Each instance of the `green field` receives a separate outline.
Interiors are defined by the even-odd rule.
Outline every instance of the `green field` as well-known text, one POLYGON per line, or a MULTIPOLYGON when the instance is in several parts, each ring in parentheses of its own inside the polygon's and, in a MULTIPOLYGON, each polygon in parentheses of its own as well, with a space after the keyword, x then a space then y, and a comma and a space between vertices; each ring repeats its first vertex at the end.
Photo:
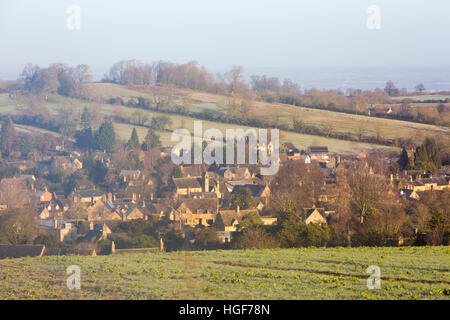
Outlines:
POLYGON ((450 295, 450 247, 435 247, 375 248, 314 248, 259 250, 178 252, 166 253, 133 253, 94 257, 72 256, 8 259, 0 260, 0 299, 448 299, 450 295), (77 264, 81 270, 81 290, 68 290, 66 284, 67 278, 66 267, 77 264), (371 265, 379 265, 381 273, 381 288, 369 290, 366 286, 369 275, 365 270, 371 265))

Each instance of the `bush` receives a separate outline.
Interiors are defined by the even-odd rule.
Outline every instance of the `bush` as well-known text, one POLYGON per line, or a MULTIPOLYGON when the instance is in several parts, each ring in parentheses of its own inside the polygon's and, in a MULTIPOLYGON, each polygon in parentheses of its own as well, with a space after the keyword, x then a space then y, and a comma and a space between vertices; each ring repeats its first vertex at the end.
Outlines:
POLYGON ((56 236, 52 235, 40 234, 33 240, 33 244, 42 244, 46 246, 47 247, 54 248, 58 248, 60 243, 56 236))
POLYGON ((257 249, 272 248, 276 248, 280 246, 279 242, 271 233, 267 231, 265 227, 259 226, 252 226, 245 229, 235 234, 232 240, 232 247, 236 249, 241 249, 252 248, 257 249))
POLYGON ((154 237, 144 234, 131 236, 126 234, 117 234, 110 236, 110 239, 115 242, 115 245, 117 249, 140 248, 150 248, 159 247, 159 243, 154 237))
POLYGON ((217 249, 222 247, 222 244, 220 240, 217 235, 216 231, 214 228, 206 227, 201 227, 194 230, 194 232, 195 240, 194 245, 196 249, 217 249))
POLYGON ((331 237, 331 233, 328 226, 323 226, 315 224, 309 224, 303 226, 301 232, 300 231, 299 244, 302 246, 316 246, 314 247, 326 246, 331 237))
POLYGON ((111 247, 112 241, 107 239, 103 239, 105 240, 101 240, 97 243, 98 249, 98 254, 106 255, 111 253, 111 247))

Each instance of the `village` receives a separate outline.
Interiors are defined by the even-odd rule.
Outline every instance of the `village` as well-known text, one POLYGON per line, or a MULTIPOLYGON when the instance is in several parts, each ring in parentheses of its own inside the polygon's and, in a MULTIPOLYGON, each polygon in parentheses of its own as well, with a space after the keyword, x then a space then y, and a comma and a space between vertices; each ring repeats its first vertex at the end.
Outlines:
MULTIPOLYGON (((272 189, 279 188, 279 174, 270 176, 260 174, 260 164, 222 165, 212 164, 174 165, 171 160, 171 148, 158 147, 151 150, 153 161, 157 158, 158 168, 165 168, 169 173, 156 170, 152 172, 142 167, 116 170, 111 153, 95 152, 93 158, 109 172, 119 172, 112 175, 107 174, 109 182, 100 184, 86 178, 78 181, 68 195, 63 189, 47 186, 48 178, 56 169, 71 174, 84 170, 82 150, 63 150, 58 145, 43 161, 21 160, 1 162, 1 168, 13 168, 15 174, 0 181, 1 199, 0 207, 3 212, 19 208, 32 211, 32 219, 37 229, 33 244, 28 251, 20 248, 25 241, 0 245, 3 257, 31 255, 77 254, 107 254, 129 250, 173 250, 195 248, 207 249, 212 240, 214 248, 232 248, 233 239, 242 229, 241 223, 244 217, 256 217, 262 226, 275 228, 280 222, 280 210, 274 209, 272 189), (136 228, 140 223, 150 229, 147 233, 150 237, 135 234, 137 240, 133 242, 133 228, 123 227, 130 224, 136 228)), ((341 173, 363 168, 368 175, 380 177, 390 186, 382 192, 391 193, 397 201, 418 201, 424 192, 450 190, 450 171, 447 166, 434 173, 418 170, 404 170, 380 176, 380 172, 399 159, 378 155, 375 161, 372 155, 362 151, 358 154, 330 153, 327 146, 311 146, 301 151, 290 143, 283 143, 279 157, 280 171, 287 167, 297 167, 306 172, 317 170, 322 177, 315 182, 323 181, 314 195, 310 207, 302 207, 297 214, 303 225, 325 226, 339 215, 335 199, 341 173)), ((286 181, 281 181, 287 185, 281 186, 295 193, 295 188, 286 181)), ((403 245, 403 236, 396 238, 396 245, 403 245)), ((279 202, 280 198, 276 196, 274 201, 279 202)), ((363 214, 358 219, 363 223, 363 214)))

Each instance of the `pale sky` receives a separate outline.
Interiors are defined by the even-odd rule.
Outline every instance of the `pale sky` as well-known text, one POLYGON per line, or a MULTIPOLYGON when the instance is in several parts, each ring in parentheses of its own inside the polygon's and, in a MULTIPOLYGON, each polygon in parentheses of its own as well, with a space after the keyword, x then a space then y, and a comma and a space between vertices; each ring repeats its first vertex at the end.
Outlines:
POLYGON ((69 0, 0 0, 0 77, 14 78, 29 61, 44 67, 53 62, 64 62, 72 65, 87 63, 96 74, 103 74, 114 62, 124 59, 138 59, 148 63, 161 59, 180 63, 195 60, 215 71, 225 70, 234 65, 241 65, 245 68, 275 68, 368 66, 375 67, 413 66, 417 67, 450 66, 450 42, 448 38, 450 27, 450 1, 446 0, 225 0, 69 0), (66 25, 68 16, 66 12, 68 5, 78 5, 81 10, 80 30, 69 30, 66 25), (366 23, 369 15, 366 11, 370 5, 377 5, 381 10, 381 30, 368 30, 366 23))

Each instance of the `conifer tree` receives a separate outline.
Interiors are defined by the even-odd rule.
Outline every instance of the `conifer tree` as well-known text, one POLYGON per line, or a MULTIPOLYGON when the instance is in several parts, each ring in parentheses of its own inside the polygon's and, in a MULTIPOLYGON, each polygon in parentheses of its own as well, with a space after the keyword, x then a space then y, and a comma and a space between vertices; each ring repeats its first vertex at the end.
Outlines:
POLYGON ((156 148, 161 146, 161 142, 159 136, 150 128, 147 133, 144 141, 141 146, 144 151, 147 151, 153 148, 156 148))
POLYGON ((136 128, 133 128, 131 136, 127 144, 127 145, 130 149, 134 149, 139 147, 140 146, 139 139, 137 133, 136 128))
POLYGON ((13 121, 12 121, 11 117, 9 117, 4 120, 1 128, 0 141, 0 145, 2 153, 2 155, 7 156, 12 152, 16 143, 16 134, 13 121))
POLYGON ((110 151, 111 151, 114 146, 116 142, 115 133, 113 125, 111 121, 106 121, 101 124, 96 134, 96 145, 99 150, 110 151))

